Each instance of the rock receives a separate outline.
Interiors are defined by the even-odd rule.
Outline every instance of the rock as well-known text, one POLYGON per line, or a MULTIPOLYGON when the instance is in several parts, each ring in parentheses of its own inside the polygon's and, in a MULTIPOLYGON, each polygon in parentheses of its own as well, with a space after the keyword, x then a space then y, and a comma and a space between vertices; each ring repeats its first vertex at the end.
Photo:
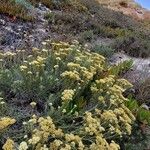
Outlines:
POLYGON ((0 25, 5 25, 6 24, 5 20, 1 19, 0 20, 0 25))
POLYGON ((5 30, 12 32, 13 32, 12 27, 11 26, 7 26, 6 25, 5 30))
POLYGON ((143 105, 141 107, 147 110, 149 110, 149 106, 145 104, 141 104, 143 105))
POLYGON ((49 38, 50 32, 47 21, 44 17, 46 15, 44 14, 52 11, 45 6, 41 4, 38 4, 40 5, 36 8, 33 8, 28 10, 28 13, 33 15, 34 18, 35 16, 35 21, 33 22, 25 22, 20 20, 16 20, 12 22, 10 18, 5 15, 1 14, 0 15, 0 35, 2 35, 0 39, 0 49, 2 49, 6 51, 9 50, 22 49, 34 46, 36 47, 40 47, 40 43, 47 38, 49 38))
POLYGON ((141 58, 136 58, 128 56, 125 54, 121 53, 117 53, 115 54, 114 54, 110 60, 110 63, 113 64, 117 64, 124 61, 129 60, 133 60, 133 65, 132 69, 127 72, 124 76, 127 80, 128 79, 131 83, 135 84, 137 81, 137 83, 142 81, 143 80, 148 79, 146 78, 150 77, 150 58, 145 59, 141 58))

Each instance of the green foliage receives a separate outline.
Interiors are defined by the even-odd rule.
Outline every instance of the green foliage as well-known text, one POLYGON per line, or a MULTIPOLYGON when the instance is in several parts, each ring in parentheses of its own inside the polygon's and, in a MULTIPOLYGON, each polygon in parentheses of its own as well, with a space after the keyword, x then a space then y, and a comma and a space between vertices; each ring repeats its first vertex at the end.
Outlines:
POLYGON ((144 105, 139 106, 139 105, 137 101, 138 100, 135 100, 131 98, 130 99, 127 103, 126 101, 126 106, 131 110, 136 117, 138 121, 143 123, 146 124, 150 125, 150 111, 145 108, 144 109, 144 105))
POLYGON ((80 36, 80 42, 84 43, 82 42, 84 41, 90 41, 88 42, 92 41, 93 37, 94 39, 94 34, 92 30, 87 30, 89 31, 85 31, 80 34, 81 38, 80 36))
POLYGON ((45 144, 48 146, 54 142, 54 140, 61 140, 63 143, 62 147, 66 144, 70 145, 67 136, 74 136, 80 138, 80 143, 73 146, 71 144, 71 149, 76 149, 79 147, 84 145, 85 149, 94 149, 91 147, 99 147, 99 143, 96 142, 99 136, 105 144, 100 146, 107 147, 112 147, 113 144, 118 150, 119 148, 118 141, 122 140, 125 137, 131 135, 132 131, 132 124, 134 124, 135 118, 129 109, 125 105, 126 98, 122 95, 124 91, 132 86, 129 82, 123 79, 118 79, 118 77, 109 72, 110 68, 105 61, 104 57, 96 53, 87 51, 85 47, 81 46, 76 40, 71 44, 60 42, 50 44, 49 41, 43 43, 43 49, 33 48, 29 55, 26 51, 21 51, 2 53, 0 55, 1 60, 0 73, 1 80, 0 81, 0 90, 6 106, 1 114, 0 125, 2 129, 8 126, 9 124, 6 117, 15 118, 16 122, 10 129, 5 131, 1 136, 2 145, 7 137, 11 137, 15 141, 17 146, 24 140, 30 147, 34 147, 34 142, 32 141, 38 134, 39 143, 41 143, 41 147, 45 144), (26 139, 22 138, 26 135, 26 139), (112 140, 116 142, 109 142, 112 140))
POLYGON ((144 131, 144 132, 140 129, 138 124, 134 124, 136 125, 134 126, 132 135, 128 141, 127 139, 125 144, 124 142, 124 147, 123 145, 122 149, 131 150, 136 150, 134 149, 139 150, 149 149, 150 135, 148 132, 150 131, 144 131))
POLYGON ((8 0, 4 0, 1 2, 0 9, 0 13, 6 14, 10 16, 14 16, 18 18, 20 18, 24 20, 31 21, 34 19, 33 16, 28 15, 28 12, 27 7, 30 7, 29 6, 30 4, 27 6, 28 2, 27 4, 26 2, 25 0, 25 3, 24 3, 20 3, 21 1, 18 3, 17 1, 17 3, 14 1, 8 0), (25 4, 26 3, 26 6, 25 4))
POLYGON ((150 138, 150 127, 149 129, 150 123, 150 111, 146 105, 144 104, 140 105, 137 100, 133 99, 132 96, 129 96, 129 101, 126 102, 126 106, 130 109, 135 116, 137 121, 137 125, 136 123, 133 129, 132 136, 128 139, 124 145, 124 149, 130 150, 139 149, 139 150, 144 149, 148 149, 150 145, 149 146, 150 138))
POLYGON ((28 9, 33 9, 33 7, 28 1, 24 0, 14 0, 16 4, 22 5, 24 7, 28 9))
POLYGON ((55 19, 55 14, 51 12, 52 13, 49 13, 45 14, 45 19, 47 19, 49 23, 54 23, 55 19))
POLYGON ((111 66, 109 72, 111 74, 118 76, 122 75, 132 68, 133 65, 133 61, 131 60, 128 60, 121 62, 117 65, 111 66))
POLYGON ((100 44, 102 45, 96 45, 92 48, 92 52, 93 51, 100 54, 101 55, 102 55, 107 58, 110 58, 114 53, 115 52, 114 49, 110 48, 112 47, 107 46, 100 44))
POLYGON ((149 44, 150 39, 149 37, 150 37, 148 33, 146 34, 144 34, 144 31, 140 32, 141 31, 134 31, 136 32, 131 32, 133 33, 127 36, 124 36, 116 39, 116 41, 114 45, 115 48, 118 49, 124 50, 126 53, 134 57, 142 57, 144 58, 149 56, 149 51, 150 43, 149 44))

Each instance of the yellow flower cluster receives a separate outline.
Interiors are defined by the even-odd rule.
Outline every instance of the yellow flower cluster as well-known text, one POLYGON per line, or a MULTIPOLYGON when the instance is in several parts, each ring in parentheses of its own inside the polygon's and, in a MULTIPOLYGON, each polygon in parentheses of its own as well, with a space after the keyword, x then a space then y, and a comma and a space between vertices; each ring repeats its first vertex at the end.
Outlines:
POLYGON ((19 146, 19 150, 27 150, 28 148, 28 146, 26 142, 24 141, 22 142, 21 142, 19 146))
MULTIPOLYGON (((41 118, 33 117, 37 119, 36 123, 35 128, 32 133, 32 137, 26 141, 23 141, 19 144, 18 149, 21 150, 26 150, 30 147, 31 147, 36 150, 71 150, 75 149, 80 150, 95 150, 100 149, 105 150, 119 150, 120 146, 113 141, 110 142, 112 143, 108 143, 104 137, 103 132, 106 130, 99 124, 101 124, 100 120, 97 118, 93 118, 91 113, 90 112, 86 112, 85 118, 86 122, 85 127, 85 131, 84 135, 87 136, 90 134, 90 136, 95 136, 95 140, 88 146, 83 144, 82 138, 78 135, 75 135, 71 133, 66 133, 65 135, 61 129, 56 129, 56 127, 53 122, 53 120, 49 117, 46 118, 40 117, 41 118), (49 137, 51 137, 55 139, 51 142, 49 141, 49 137)), ((14 149, 15 144, 13 140, 10 139, 9 138, 3 146, 3 150, 14 150, 15 148, 14 149)), ((97 111, 100 115, 100 111, 97 110, 97 111)), ((83 132, 82 129, 81 127, 81 131, 83 132)))
POLYGON ((80 64, 75 63, 71 62, 67 64, 67 67, 71 70, 75 70, 79 68, 80 66, 80 64))
POLYGON ((64 77, 71 79, 78 80, 82 80, 82 81, 86 80, 91 80, 94 75, 97 72, 99 72, 103 70, 103 67, 105 58, 102 56, 98 54, 94 53, 90 53, 86 51, 81 52, 80 50, 81 48, 78 44, 69 46, 71 45, 69 45, 61 42, 59 43, 53 43, 53 48, 56 52, 54 54, 56 59, 58 57, 65 61, 66 61, 68 69, 64 73, 63 72, 61 76, 64 77), (67 58, 69 61, 71 57, 72 58, 71 62, 68 62, 67 64, 67 58))
MULTIPOLYGON (((72 148, 76 148, 79 150, 84 150, 84 146, 85 147, 82 141, 82 137, 81 139, 78 135, 71 134, 73 133, 68 134, 64 134, 62 130, 60 129, 56 129, 56 127, 53 122, 53 120, 49 117, 45 118, 42 117, 38 118, 40 119, 36 118, 37 119, 35 127, 37 127, 33 130, 32 135, 32 137, 26 142, 27 141, 22 141, 19 146, 19 150, 26 150, 31 146, 35 148, 33 149, 40 150, 72 150, 72 148), (51 137, 55 139, 53 142, 48 143, 49 141, 49 137, 51 137)), ((28 122, 30 122, 31 118, 28 122)), ((35 118, 35 116, 33 117, 35 118)))
POLYGON ((20 68, 21 71, 23 71, 27 69, 28 67, 24 65, 21 65, 20 68))
POLYGON ((80 80, 80 77, 78 72, 76 71, 66 71, 62 73, 61 76, 71 80, 76 81, 80 80))
POLYGON ((67 102, 72 100, 73 99, 74 93, 76 91, 72 90, 71 90, 67 89, 69 90, 64 90, 62 93, 62 97, 60 98, 64 101, 62 102, 67 102))
POLYGON ((0 118, 0 131, 15 123, 16 121, 17 120, 7 117, 2 117, 4 118, 0 118))
POLYGON ((51 136, 55 138, 56 137, 62 137, 63 135, 63 133, 61 129, 56 129, 55 124, 54 126, 53 120, 49 117, 45 118, 41 117, 37 120, 37 122, 39 125, 39 129, 37 129, 33 130, 32 138, 30 139, 29 139, 28 143, 34 145, 41 142, 42 143, 46 142, 47 141, 49 136, 51 136))
POLYGON ((6 67, 5 66, 7 63, 7 67, 8 66, 14 62, 15 62, 16 57, 16 53, 8 51, 4 53, 0 53, 0 68, 6 67))
POLYGON ((2 149, 5 150, 14 150, 15 144, 13 140, 9 139, 7 139, 7 140, 3 146, 2 149))
POLYGON ((51 44, 54 50, 55 48, 56 50, 59 49, 64 49, 70 47, 70 45, 68 43, 64 42, 60 42, 56 43, 51 43, 51 44))
MULTIPOLYGON (((33 74, 33 72, 36 73, 40 71, 41 71, 42 68, 46 66, 45 65, 46 58, 42 56, 36 56, 30 55, 27 57, 27 61, 25 60, 21 66, 20 64, 20 70, 28 76, 29 74, 29 76, 33 74)), ((41 51, 40 55, 42 53, 41 51)))
POLYGON ((31 66, 35 66, 34 65, 38 67, 43 65, 46 59, 47 58, 40 57, 42 56, 37 56, 37 59, 32 61, 30 64, 31 66))
POLYGON ((12 57, 16 55, 16 53, 8 51, 2 55, 5 57, 12 57))
MULTIPOLYGON (((87 98, 89 103, 90 104, 95 105, 91 112, 83 112, 81 121, 77 122, 72 119, 71 127, 74 131, 67 130, 65 126, 64 128, 59 121, 55 124, 52 118, 49 116, 45 118, 43 117, 38 118, 37 116, 33 115, 29 121, 22 123, 26 127, 30 127, 31 134, 25 135, 26 138, 19 145, 17 142, 17 149, 22 150, 32 149, 35 150, 75 150, 73 149, 82 150, 119 150, 120 146, 115 141, 111 141, 112 137, 116 138, 120 138, 125 135, 130 135, 132 130, 132 124, 136 118, 125 105, 125 103, 128 99, 124 97, 122 93, 128 88, 132 86, 129 82, 123 79, 117 79, 114 75, 110 75, 107 73, 107 69, 105 62, 105 58, 99 54, 81 50, 81 47, 76 40, 73 45, 64 42, 52 43, 52 50, 42 49, 41 51, 36 48, 32 48, 32 55, 26 55, 25 52, 20 52, 24 54, 20 58, 20 60, 16 57, 17 62, 21 61, 19 69, 21 80, 14 82, 13 86, 17 85, 17 91, 20 87, 24 87, 20 91, 25 94, 29 91, 29 96, 32 95, 32 92, 38 94, 34 97, 40 96, 44 99, 48 99, 47 92, 44 96, 42 94, 45 89, 51 92, 51 84, 57 87, 58 86, 58 91, 54 92, 54 98, 57 97, 62 100, 58 110, 58 114, 60 113, 60 121, 66 115, 74 115, 75 112, 80 115, 80 108, 82 109, 86 104, 87 98), (63 104, 70 104, 65 106, 65 109, 63 104), (35 92, 39 91, 39 93, 35 92)), ((5 117, 0 119, 0 130, 1 130, 15 123, 15 119, 5 117)), ((14 142, 9 138, 3 146, 3 150, 14 150, 14 142)), ((36 107, 37 103, 33 101, 29 104, 32 108, 36 107)), ((5 54, 12 57, 16 55, 20 55, 18 50, 17 54, 5 54)), ((49 101, 51 110, 57 110, 49 101)), ((0 53, 0 60, 4 57, 0 53)), ((43 45, 47 45, 44 41, 43 45)), ((77 114, 77 121, 79 116, 77 114)))
POLYGON ((82 140, 78 135, 70 134, 65 134, 65 139, 67 142, 71 142, 71 144, 74 148, 77 143, 78 145, 78 150, 83 150, 85 146, 84 145, 82 142, 82 140))
MULTIPOLYGON (((84 127, 85 125, 85 132, 95 137, 96 139, 96 141, 90 145, 90 149, 93 150, 101 149, 106 150, 119 150, 120 148, 120 146, 113 141, 109 144, 106 140, 106 136, 105 138, 104 133, 109 135, 109 131, 106 131, 109 129, 105 129, 105 128, 101 126, 101 124, 105 125, 106 122, 109 125, 109 123, 107 122, 109 119, 113 119, 110 117, 114 117, 115 119, 115 115, 112 114, 112 116, 109 112, 109 115, 104 114, 105 118, 106 116, 108 120, 106 121, 106 120, 104 121, 100 116, 102 112, 100 110, 96 110, 97 113, 99 113, 94 116, 96 117, 92 117, 92 114, 90 112, 86 112, 85 118, 85 122, 86 120, 84 127)), ((107 127, 106 125, 105 127, 107 127)))
POLYGON ((123 89, 127 89, 132 87, 133 85, 126 80, 124 79, 117 79, 116 82, 116 84, 123 88, 123 89))
MULTIPOLYGON (((97 98, 100 105, 100 109, 104 110, 100 113, 97 113, 98 117, 95 116, 94 119, 98 120, 101 120, 97 122, 102 122, 104 128, 107 127, 107 130, 111 136, 111 134, 119 135, 120 137, 125 134, 131 135, 132 125, 133 121, 134 123, 135 118, 131 112, 125 105, 125 101, 129 100, 125 98, 124 97, 122 94, 126 89, 132 86, 129 82, 123 79, 116 79, 115 76, 111 75, 109 75, 109 76, 102 79, 96 80, 96 84, 95 82, 91 87, 91 91, 92 89, 94 99, 96 99, 97 98)), ((89 122, 88 118, 85 122, 89 122)), ((91 115, 90 115, 87 117, 85 118, 91 117, 91 115)), ((89 119, 91 120, 91 125, 93 119, 89 119)), ((95 130, 100 131, 95 128, 95 130)), ((94 130, 90 130, 91 132, 94 130)))
POLYGON ((36 106, 36 102, 31 102, 30 105, 34 108, 36 106))
POLYGON ((96 72, 91 71, 93 72, 89 71, 87 71, 89 70, 84 67, 81 67, 81 71, 80 72, 82 76, 83 79, 87 81, 91 81, 89 80, 93 79, 93 77, 95 73, 96 72))
POLYGON ((87 111, 85 116, 86 124, 84 125, 85 127, 85 131, 91 135, 97 135, 102 134, 100 133, 106 130, 101 126, 101 124, 100 119, 96 118, 94 118, 92 117, 92 113, 88 112, 87 111))
POLYGON ((90 149, 91 150, 119 150, 120 148, 120 146, 113 141, 112 140, 110 144, 106 142, 108 141, 104 140, 106 139, 104 138, 100 135, 98 136, 96 136, 96 142, 91 144, 90 149))

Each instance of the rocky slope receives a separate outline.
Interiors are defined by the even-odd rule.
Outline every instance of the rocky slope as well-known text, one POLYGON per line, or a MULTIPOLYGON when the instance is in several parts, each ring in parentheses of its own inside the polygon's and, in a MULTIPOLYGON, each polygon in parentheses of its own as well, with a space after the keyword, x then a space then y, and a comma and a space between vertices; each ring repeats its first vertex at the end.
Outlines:
POLYGON ((41 4, 39 4, 39 6, 33 10, 32 11, 36 16, 36 20, 33 22, 28 22, 8 16, 9 15, 0 14, 0 49, 6 51, 10 50, 23 49, 28 49, 32 47, 38 47, 42 41, 46 39, 51 35, 49 30, 48 29, 47 24, 47 20, 44 19, 44 14, 50 12, 50 9, 41 4))
POLYGON ((125 54, 121 53, 117 53, 113 55, 111 59, 111 63, 113 64, 117 64, 124 61, 128 60, 132 60, 133 61, 133 65, 132 69, 127 72, 124 76, 124 77, 128 79, 131 83, 136 84, 143 81, 145 80, 143 79, 150 78, 150 58, 145 59, 139 58, 137 58, 131 57, 125 54))
MULTIPOLYGON (((23 20, 17 16, 0 13, 0 50, 5 51, 21 49, 31 52, 31 48, 36 47, 44 48, 42 52, 45 52, 45 44, 44 40, 48 39, 51 41, 65 41, 69 42, 75 39, 79 41, 82 48, 82 44, 87 48, 102 55, 107 53, 106 60, 108 65, 113 65, 114 68, 117 67, 117 64, 126 60, 133 60, 133 67, 129 70, 121 71, 127 67, 118 67, 116 71, 117 76, 123 77, 135 85, 127 94, 126 97, 132 94, 136 100, 143 100, 142 104, 145 103, 143 108, 149 110, 150 106, 150 89, 149 91, 150 83, 150 28, 146 25, 146 29, 142 22, 149 21, 149 12, 130 0, 124 2, 117 0, 101 0, 97 3, 93 0, 75 0, 81 2, 82 5, 67 4, 59 7, 56 5, 52 8, 40 3, 38 3, 28 10, 29 14, 34 16, 35 20, 31 21, 23 20), (119 75, 118 70, 122 72, 119 75)), ((19 122, 13 129, 14 136, 17 136, 14 129, 21 130, 20 126, 22 126, 22 120, 29 117, 34 112, 41 115, 42 112, 47 113, 46 109, 49 108, 53 111, 53 101, 50 103, 55 98, 54 93, 60 90, 62 85, 61 82, 59 90, 59 84, 53 87, 52 80, 48 80, 52 77, 50 73, 43 74, 39 80, 42 80, 45 75, 50 75, 49 79, 42 83, 42 87, 38 84, 32 87, 32 81, 36 76, 30 72, 26 72, 33 75, 33 79, 31 77, 31 90, 33 87, 33 92, 29 90, 34 95, 35 87, 37 87, 37 95, 38 100, 34 111, 28 106, 31 100, 35 100, 36 96, 32 96, 32 94, 26 95, 26 89, 28 89, 28 83, 24 93, 17 87, 22 82, 16 82, 12 87, 12 83, 7 81, 10 85, 11 88, 16 85, 17 92, 19 89, 20 95, 18 92, 13 93, 11 89, 10 92, 6 92, 8 96, 5 96, 10 104, 12 111, 8 109, 8 114, 14 115, 16 112, 19 122), (49 102, 47 103, 43 102, 43 92, 46 96, 50 93, 52 94, 44 99, 49 102), (48 83, 48 88, 44 89, 46 83, 48 83), (38 98, 40 94, 41 98, 38 98)), ((139 139, 139 135, 137 134, 135 139, 130 138, 130 142, 136 141, 134 149, 138 150, 137 139, 139 139)), ((16 68, 14 73, 9 74, 16 74, 15 80, 19 81, 18 79, 19 75, 16 68)), ((82 104, 83 94, 81 91, 82 97, 78 99, 82 104)), ((105 71, 103 76, 108 73, 105 65, 104 69, 105 71)), ((85 93, 90 93, 85 90, 89 90, 90 84, 87 89, 84 89, 85 93)), ((0 148, 4 142, 0 140, 0 148)), ((56 78, 56 74, 54 70, 54 79, 56 78)), ((56 0, 61 4, 62 0, 56 0)), ((43 58, 37 56, 37 60, 43 58)), ((6 70, 9 69, 6 62, 6 70)), ((87 66, 91 66, 89 63, 91 60, 87 64, 87 66)), ((47 64, 51 67, 51 62, 47 64)), ((52 72, 53 68, 48 70, 52 72)), ((3 86, 3 77, 1 83, 3 86)), ((86 94, 85 98, 89 98, 86 94)), ((20 140, 20 136, 16 138, 20 140)), ((122 143, 122 147, 124 147, 124 143, 122 143)), ((42 51, 37 51, 38 54, 42 51)), ((73 52, 73 57, 76 56, 73 52)), ((58 65, 55 65, 55 70, 58 65)), ((37 84, 42 82, 38 81, 37 84)), ((23 61, 25 65, 26 61, 23 61)), ((23 68, 27 66, 21 66, 23 68)), ((6 77, 4 73, 4 79, 6 77)), ((57 77, 57 81, 60 81, 57 77)), ((144 150, 145 148, 145 142, 144 144, 144 150)), ((30 0, 33 1, 38 1, 34 0, 30 0)), ((61 62, 63 62, 62 58, 61 62)), ((5 139, 5 135, 3 139, 5 139)), ((93 100, 92 105, 93 107, 93 100)), ((144 124, 145 126, 145 119, 144 124)))
POLYGON ((127 15, 129 15, 137 19, 142 20, 150 20, 150 11, 146 9, 143 8, 133 0, 98 0, 99 3, 105 5, 107 7, 116 11, 120 11, 127 15))

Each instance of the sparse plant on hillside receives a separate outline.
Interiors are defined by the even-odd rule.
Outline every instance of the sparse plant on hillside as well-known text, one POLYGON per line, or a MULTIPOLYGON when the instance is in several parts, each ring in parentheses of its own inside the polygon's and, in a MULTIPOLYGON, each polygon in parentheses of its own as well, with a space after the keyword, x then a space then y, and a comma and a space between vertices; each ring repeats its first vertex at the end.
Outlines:
POLYGON ((95 45, 92 50, 93 51, 100 54, 101 55, 107 58, 109 58, 114 54, 115 50, 108 46, 102 45, 95 45))
POLYGON ((85 31, 81 33, 80 42, 83 43, 84 41, 88 41, 89 42, 94 38, 94 34, 92 30, 88 30, 90 31, 85 31))

